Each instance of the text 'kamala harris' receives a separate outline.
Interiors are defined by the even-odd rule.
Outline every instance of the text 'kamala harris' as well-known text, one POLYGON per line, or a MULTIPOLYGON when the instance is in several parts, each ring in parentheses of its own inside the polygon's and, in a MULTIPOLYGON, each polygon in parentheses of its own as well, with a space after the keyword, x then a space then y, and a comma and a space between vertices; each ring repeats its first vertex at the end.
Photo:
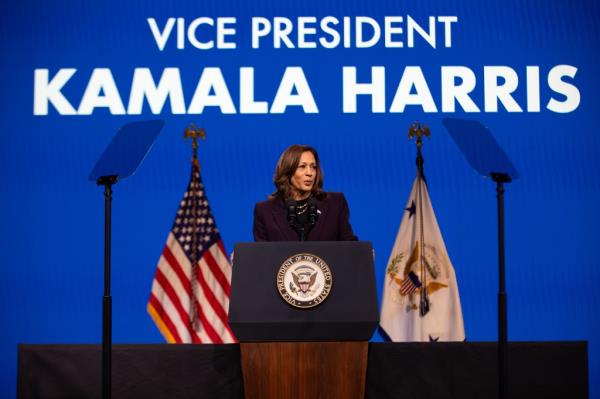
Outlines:
MULTIPOLYGON (((318 91, 311 86, 308 76, 331 73, 315 66, 280 66, 275 70, 243 65, 230 67, 198 67, 182 76, 182 67, 157 68, 139 67, 117 76, 107 67, 93 68, 91 72, 71 68, 61 68, 52 75, 47 67, 34 69, 33 115, 48 115, 51 107, 60 115, 90 115, 100 108, 114 115, 141 115, 146 102, 152 114, 168 112, 165 107, 168 102, 171 114, 201 114, 208 108, 218 109, 222 114, 283 114, 290 108, 301 108, 303 113, 320 113, 318 91), (183 80, 196 82, 194 90, 184 91, 183 80), (81 95, 72 95, 74 89, 68 86, 85 87, 81 95), (271 84, 272 76, 279 76, 277 88, 271 84)), ((352 114, 359 112, 358 97, 365 98, 360 112, 385 113, 402 113, 409 107, 419 107, 427 113, 459 111, 494 113, 503 110, 510 112, 540 112, 542 107, 556 113, 569 113, 577 109, 580 103, 580 92, 574 82, 578 67, 566 64, 541 67, 537 65, 516 66, 500 65, 473 67, 456 65, 440 66, 439 70, 425 73, 419 65, 403 66, 374 66, 360 69, 351 65, 340 65, 331 72, 341 75, 341 111, 352 114), (432 91, 428 82, 442 83, 437 93, 432 91), (474 98, 473 93, 483 88, 483 98, 474 98)), ((279 49, 320 50, 381 48, 387 51, 400 51, 404 48, 422 47, 434 51, 440 48, 453 48, 453 33, 459 20, 458 16, 430 16, 420 22, 408 16, 387 16, 378 19, 366 16, 273 18, 253 17, 245 24, 239 23, 236 17, 199 17, 187 22, 185 18, 170 17, 160 24, 154 17, 147 18, 148 31, 158 51, 222 51, 279 49)))

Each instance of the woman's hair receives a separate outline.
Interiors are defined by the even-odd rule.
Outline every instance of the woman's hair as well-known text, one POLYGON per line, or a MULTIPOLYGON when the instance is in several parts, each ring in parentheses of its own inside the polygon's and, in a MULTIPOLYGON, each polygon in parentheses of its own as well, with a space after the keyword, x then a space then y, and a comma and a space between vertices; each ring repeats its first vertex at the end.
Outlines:
POLYGON ((319 158, 317 152, 313 147, 306 145, 301 145, 295 144, 287 148, 281 155, 275 169, 273 180, 276 190, 271 196, 280 198, 286 200, 292 197, 292 186, 290 180, 295 173, 298 167, 302 153, 309 151, 313 154, 316 161, 316 174, 314 183, 311 192, 314 197, 320 199, 324 194, 322 189, 323 183, 323 173, 320 166, 319 158))

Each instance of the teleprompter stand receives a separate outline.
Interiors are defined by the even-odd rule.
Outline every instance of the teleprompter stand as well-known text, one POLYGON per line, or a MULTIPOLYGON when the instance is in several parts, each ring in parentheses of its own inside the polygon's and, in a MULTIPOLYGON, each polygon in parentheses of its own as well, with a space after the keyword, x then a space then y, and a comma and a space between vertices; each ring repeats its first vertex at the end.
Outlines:
POLYGON ((149 151, 165 122, 161 120, 154 121, 136 122, 124 125, 116 134, 99 159, 89 176, 89 180, 93 181, 100 185, 104 186, 105 206, 104 266, 104 288, 102 306, 102 399, 111 399, 112 321, 112 300, 110 287, 111 279, 111 220, 112 186, 117 183, 119 179, 127 178, 133 174, 149 151))
POLYGON ((505 252, 504 229, 504 185, 519 177, 518 172, 502 149, 498 144, 488 128, 476 121, 451 118, 444 118, 443 123, 453 139, 465 156, 473 169, 483 176, 491 179, 496 183, 498 228, 498 261, 499 287, 497 299, 498 303, 498 398, 503 399, 509 397, 508 371, 507 298, 505 279, 505 252))
POLYGON ((367 364, 368 342, 379 322, 371 244, 366 242, 274 242, 270 243, 242 243, 236 245, 232 280, 229 324, 240 342, 245 395, 246 399, 302 398, 364 398, 367 364), (278 272, 283 262, 299 254, 314 255, 324 260, 331 270, 332 284, 329 297, 313 308, 299 308, 289 304, 281 296, 277 282, 278 272))

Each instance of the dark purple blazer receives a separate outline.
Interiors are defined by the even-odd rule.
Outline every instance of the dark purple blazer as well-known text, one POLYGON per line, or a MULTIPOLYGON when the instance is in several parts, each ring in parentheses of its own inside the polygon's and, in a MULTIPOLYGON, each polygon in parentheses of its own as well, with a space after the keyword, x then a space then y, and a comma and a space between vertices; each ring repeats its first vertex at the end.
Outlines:
MULTIPOLYGON (((349 222, 349 209, 344 195, 340 193, 328 192, 322 200, 317 200, 318 218, 316 225, 311 229, 307 237, 307 241, 357 241, 349 222)), ((255 207, 253 232, 255 241, 299 241, 298 234, 289 224, 287 220, 287 212, 284 202, 278 198, 272 198, 266 201, 257 203, 255 207)))

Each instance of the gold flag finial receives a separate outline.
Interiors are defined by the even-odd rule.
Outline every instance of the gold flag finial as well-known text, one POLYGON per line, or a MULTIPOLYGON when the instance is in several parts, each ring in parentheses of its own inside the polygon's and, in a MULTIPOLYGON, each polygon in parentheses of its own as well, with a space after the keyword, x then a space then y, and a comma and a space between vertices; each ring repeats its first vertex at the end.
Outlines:
POLYGON ((408 134, 409 139, 416 137, 416 144, 419 151, 422 146, 422 137, 425 136, 429 138, 430 134, 430 131, 427 125, 422 125, 417 121, 410 126, 408 134))
POLYGON ((198 128, 195 124, 191 123, 184 131, 184 139, 192 138, 193 161, 193 165, 199 168, 199 162, 197 156, 198 142, 198 138, 205 139, 206 133, 204 128, 198 128))

